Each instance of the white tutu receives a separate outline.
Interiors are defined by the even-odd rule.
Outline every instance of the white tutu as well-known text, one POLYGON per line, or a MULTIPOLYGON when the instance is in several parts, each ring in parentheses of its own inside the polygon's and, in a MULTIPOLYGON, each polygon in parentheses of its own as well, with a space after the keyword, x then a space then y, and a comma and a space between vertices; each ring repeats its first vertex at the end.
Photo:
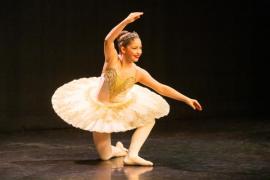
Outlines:
POLYGON ((107 104, 98 101, 95 97, 99 83, 101 77, 90 77, 88 78, 82 78, 71 81, 58 88, 53 95, 51 100, 53 108, 59 117, 61 117, 64 121, 73 126, 84 130, 109 133, 114 132, 121 132, 133 129, 144 125, 168 114, 169 112, 169 105, 161 96, 144 87, 134 84, 121 101, 107 104))

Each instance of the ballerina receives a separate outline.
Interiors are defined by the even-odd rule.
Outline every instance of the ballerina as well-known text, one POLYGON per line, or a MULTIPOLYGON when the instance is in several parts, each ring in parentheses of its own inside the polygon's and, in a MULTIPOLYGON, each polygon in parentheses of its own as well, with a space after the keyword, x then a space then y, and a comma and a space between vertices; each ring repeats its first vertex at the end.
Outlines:
POLYGON ((155 79, 144 69, 136 65, 136 63, 142 54, 142 43, 139 36, 135 31, 131 32, 124 30, 127 25, 134 22, 142 16, 144 12, 132 12, 108 33, 104 41, 104 52, 105 60, 102 71, 101 76, 97 77, 82 78, 71 81, 58 88, 52 97, 52 104, 55 111, 62 119, 75 127, 90 131, 92 132, 94 144, 101 160, 108 160, 114 157, 118 157, 125 156, 124 161, 124 165, 134 165, 153 166, 152 162, 139 156, 139 152, 155 124, 155 120, 169 114, 169 105, 162 96, 165 96, 185 103, 195 110, 201 111, 202 107, 196 99, 189 98, 168 85, 162 84, 155 79), (132 136, 130 145, 127 150, 119 140, 114 147, 111 143, 111 133, 116 132, 123 132, 132 129, 136 129, 132 136), (145 87, 135 84, 140 83, 147 87, 145 87), (115 40, 118 44, 115 48, 115 40))

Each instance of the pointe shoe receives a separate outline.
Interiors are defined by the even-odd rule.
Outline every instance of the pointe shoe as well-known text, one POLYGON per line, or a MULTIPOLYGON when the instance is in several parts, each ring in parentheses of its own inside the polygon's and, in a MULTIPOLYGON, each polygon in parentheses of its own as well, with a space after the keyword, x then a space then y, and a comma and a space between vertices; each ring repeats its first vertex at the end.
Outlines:
POLYGON ((138 156, 131 157, 127 156, 124 158, 124 164, 127 165, 133 165, 148 166, 153 166, 153 163, 150 161, 148 161, 138 156))
POLYGON ((119 140, 116 144, 116 148, 117 147, 127 152, 128 152, 128 149, 124 147, 124 146, 119 140))
POLYGON ((128 153, 126 148, 124 148, 123 144, 121 142, 117 142, 116 145, 117 146, 112 146, 113 150, 114 148, 113 153, 113 157, 119 157, 126 156, 128 153))

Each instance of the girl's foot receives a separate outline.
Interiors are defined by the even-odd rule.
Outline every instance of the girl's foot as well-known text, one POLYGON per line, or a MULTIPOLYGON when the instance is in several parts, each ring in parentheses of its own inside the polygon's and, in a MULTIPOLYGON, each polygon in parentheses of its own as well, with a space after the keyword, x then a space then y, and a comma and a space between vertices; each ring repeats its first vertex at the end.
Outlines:
POLYGON ((124 164, 127 165, 136 165, 149 166, 153 166, 153 163, 150 161, 148 161, 138 156, 131 156, 133 157, 129 156, 126 156, 124 160, 124 164))
POLYGON ((123 144, 119 141, 116 143, 116 147, 119 148, 124 151, 128 152, 128 149, 123 146, 123 144))
POLYGON ((127 155, 127 151, 129 151, 125 148, 124 147, 123 145, 119 140, 116 144, 116 146, 112 146, 112 149, 113 153, 112 157, 120 157, 125 156, 127 155))

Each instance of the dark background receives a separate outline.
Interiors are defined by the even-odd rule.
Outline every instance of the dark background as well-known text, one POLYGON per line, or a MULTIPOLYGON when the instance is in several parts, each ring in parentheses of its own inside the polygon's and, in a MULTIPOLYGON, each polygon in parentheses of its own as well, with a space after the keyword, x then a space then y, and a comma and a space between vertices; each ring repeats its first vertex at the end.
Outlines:
POLYGON ((51 97, 56 88, 74 79, 84 77, 99 76, 103 63, 103 39, 109 31, 132 11, 143 11, 144 15, 141 19, 127 26, 127 30, 134 30, 139 33, 143 42, 143 55, 137 64, 148 71, 155 78, 161 82, 171 86, 190 97, 198 99, 205 109, 201 112, 196 112, 181 102, 166 98, 171 106, 171 113, 160 121, 167 124, 166 129, 178 122, 192 119, 201 123, 207 119, 213 119, 225 123, 227 119, 246 118, 250 121, 258 121, 267 118, 267 98, 269 93, 266 89, 267 81, 267 66, 263 63, 267 58, 268 42, 265 37, 268 32, 266 25, 269 15, 266 1, 240 1, 216 0, 202 1, 195 0, 183 1, 163 1, 159 0, 141 1, 69 0, 64 1, 44 0, 35 0, 17 1, 7 1, 1 4, 0 48, 1 60, 0 83, 0 132, 23 130, 60 128, 70 127, 55 114, 51 106, 51 97))

